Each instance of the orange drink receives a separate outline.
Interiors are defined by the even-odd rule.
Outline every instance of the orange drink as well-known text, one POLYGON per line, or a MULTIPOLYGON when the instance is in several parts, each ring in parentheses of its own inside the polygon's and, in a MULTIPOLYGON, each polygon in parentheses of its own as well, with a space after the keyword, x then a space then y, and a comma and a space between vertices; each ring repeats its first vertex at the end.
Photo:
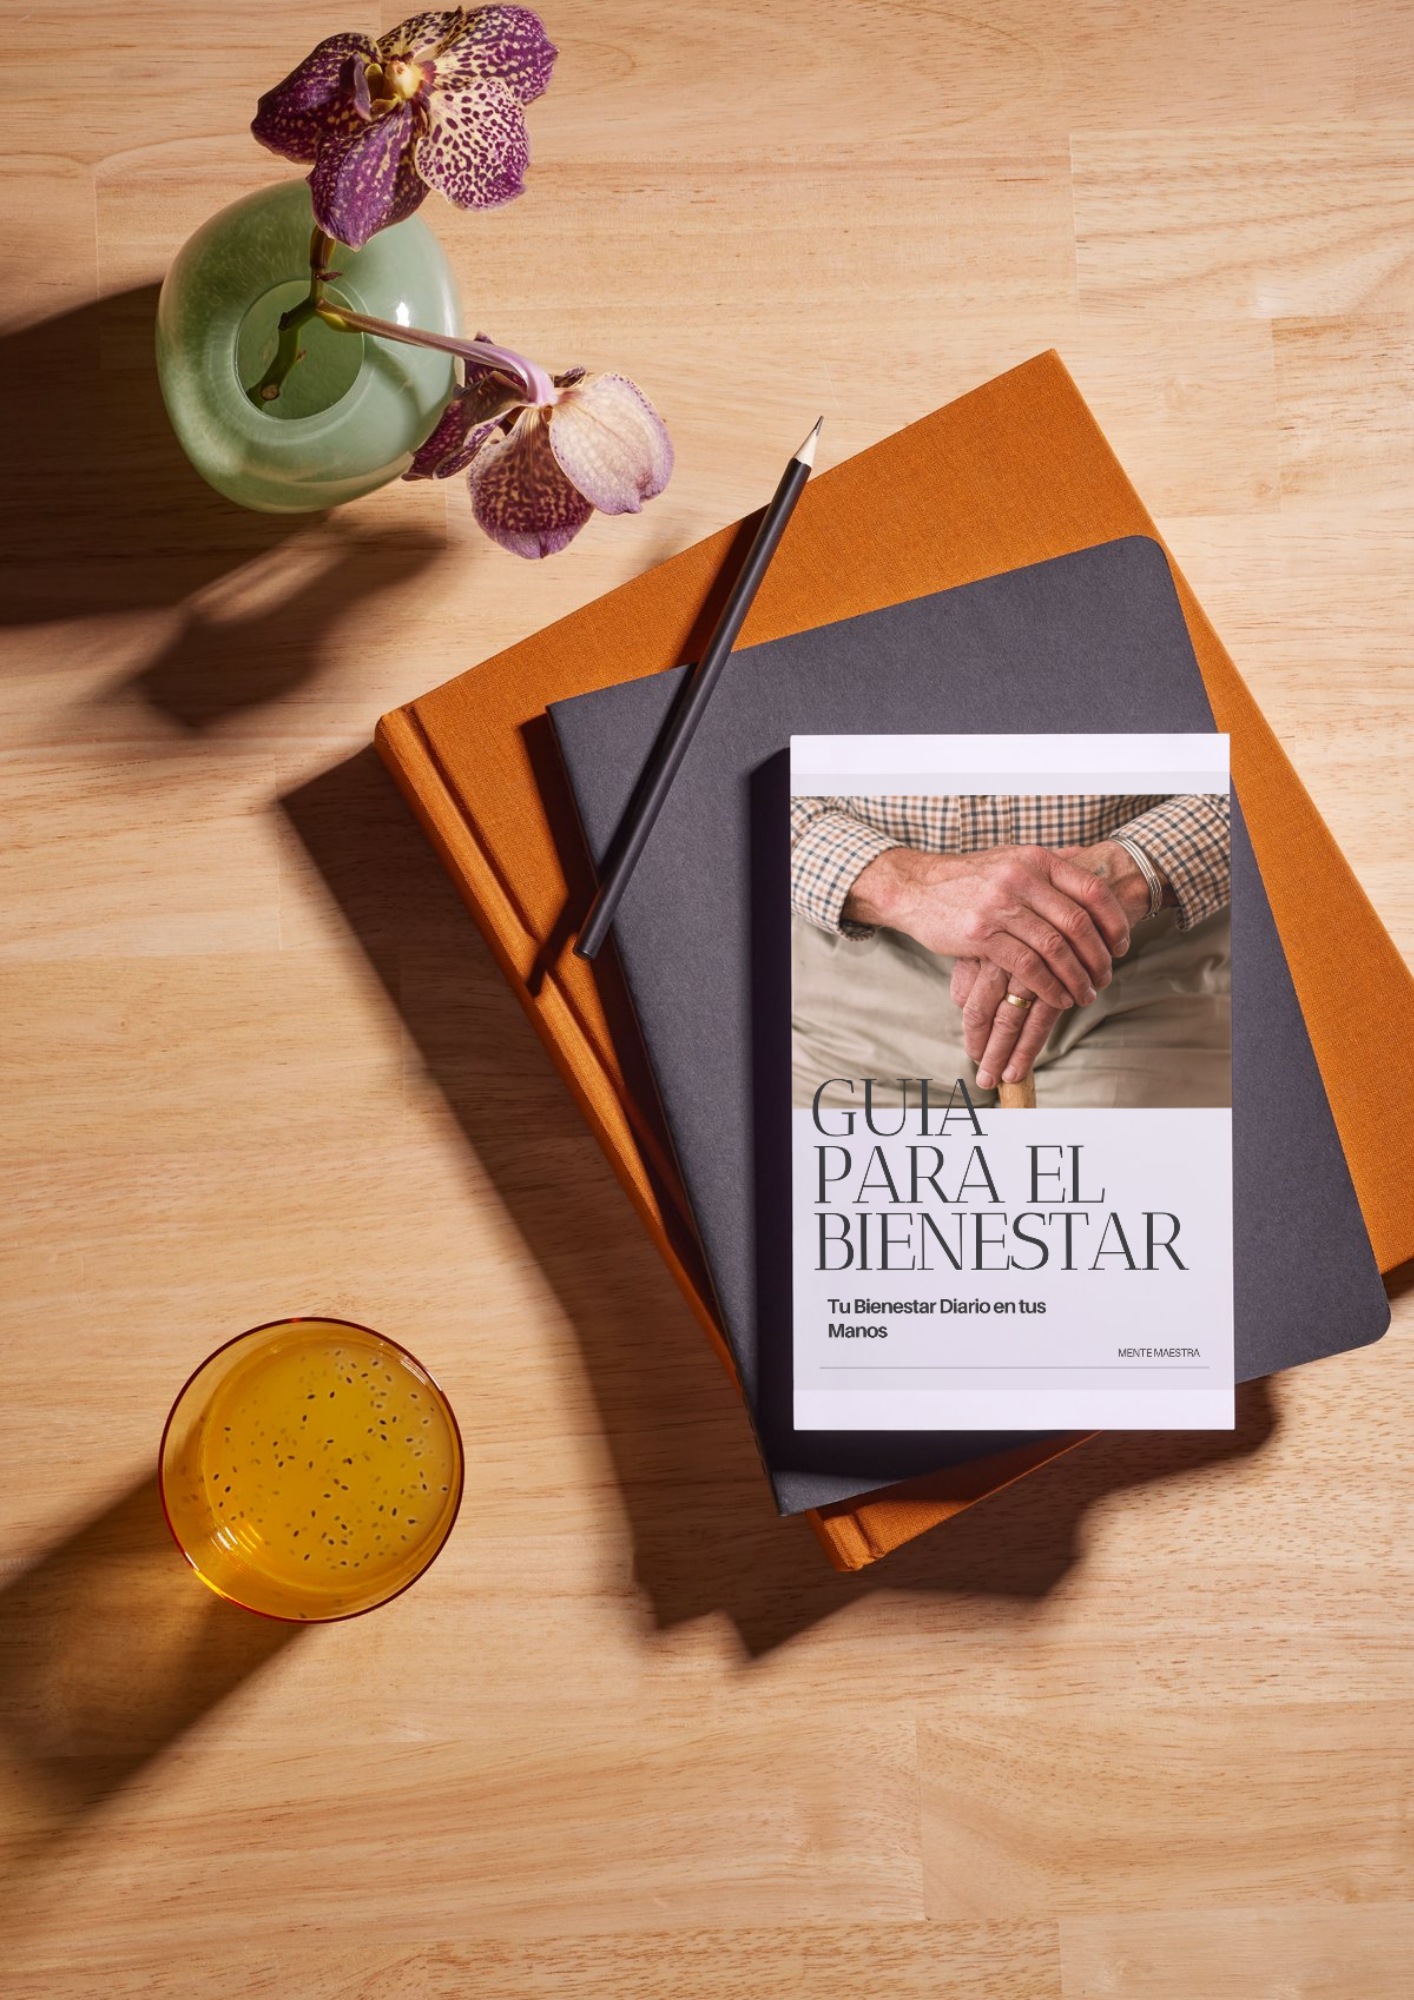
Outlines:
POLYGON ((406 1588, 426 1569, 445 1541, 456 1516, 463 1485, 462 1447, 452 1410, 431 1376, 401 1346, 370 1330, 332 1319, 295 1319, 257 1328, 222 1347, 204 1363, 179 1395, 164 1433, 160 1468, 163 1503, 175 1540, 199 1575, 219 1595, 266 1616, 305 1621, 338 1619, 371 1609, 406 1588))

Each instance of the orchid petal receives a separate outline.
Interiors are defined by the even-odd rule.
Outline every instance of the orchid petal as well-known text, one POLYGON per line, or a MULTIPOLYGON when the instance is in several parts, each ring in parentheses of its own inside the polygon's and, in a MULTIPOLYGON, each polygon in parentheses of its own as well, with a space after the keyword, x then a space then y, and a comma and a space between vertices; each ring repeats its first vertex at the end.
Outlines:
POLYGON ((367 62, 376 58, 377 46, 369 37, 356 33, 340 33, 325 39, 280 83, 261 96, 251 128, 254 137, 269 150, 294 161, 314 162, 322 139, 329 135, 341 135, 358 128, 360 120, 354 105, 354 90, 367 62))
MULTIPOLYGON (((463 358, 462 364, 464 384, 469 387, 488 377, 501 373, 489 363, 463 358)), ((493 345, 489 335, 479 332, 472 337, 474 342, 483 346, 493 345)))
POLYGON ((374 233, 413 214, 427 192, 416 172, 412 157, 413 118, 410 106, 404 103, 386 116, 346 136, 329 138, 321 144, 313 172, 309 177, 315 221, 322 230, 350 248, 360 249, 374 233))
POLYGON ((472 463, 468 477, 475 518, 487 536, 512 553, 534 560, 558 552, 579 532, 594 511, 591 503, 562 475, 549 443, 549 426, 541 410, 525 410, 509 433, 483 442, 472 463))
POLYGON ((417 211, 426 197, 428 190, 417 171, 413 149, 409 147, 403 154, 396 174, 393 201, 386 220, 380 227, 392 226, 405 220, 417 211))
POLYGON ((410 17, 378 38, 377 48, 379 56, 384 59, 400 58, 422 60, 431 56, 464 25, 468 17, 464 8, 426 10, 410 17))
POLYGON ((444 479, 466 470, 501 418, 521 404, 519 389, 488 373, 473 381, 449 403, 431 434, 418 450, 403 477, 409 481, 430 478, 444 479))
POLYGON ((512 5, 490 5, 468 13, 460 32, 451 34, 435 53, 435 89, 459 88, 465 82, 478 79, 496 80, 504 83, 521 104, 528 104, 540 96, 548 86, 558 51, 550 41, 538 16, 528 8, 512 5))
POLYGON ((468 470, 481 448, 498 429, 498 424, 493 420, 474 427, 458 438, 447 422, 456 406, 452 404, 433 435, 414 457, 413 465, 401 476, 406 480, 445 479, 468 470))
POLYGON ((448 93, 434 88, 429 106, 430 125, 416 143, 416 165, 421 177, 460 209, 497 206, 521 194, 530 153, 521 106, 508 88, 497 80, 470 78, 448 93))
POLYGON ((561 471, 596 508, 607 514, 638 512, 643 501, 661 492, 668 482, 674 463, 673 449, 664 422, 636 384, 620 374, 595 374, 566 389, 550 414, 550 444, 561 471))

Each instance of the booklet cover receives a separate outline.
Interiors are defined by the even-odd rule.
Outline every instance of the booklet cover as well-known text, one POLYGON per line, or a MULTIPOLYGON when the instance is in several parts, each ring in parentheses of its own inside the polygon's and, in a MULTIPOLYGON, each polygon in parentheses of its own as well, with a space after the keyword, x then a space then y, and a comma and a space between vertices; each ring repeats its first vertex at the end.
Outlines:
POLYGON ((1234 1424, 1229 739, 1190 735, 798 736, 791 738, 792 1124, 795 1424, 802 1430, 1226 1429, 1234 1424))

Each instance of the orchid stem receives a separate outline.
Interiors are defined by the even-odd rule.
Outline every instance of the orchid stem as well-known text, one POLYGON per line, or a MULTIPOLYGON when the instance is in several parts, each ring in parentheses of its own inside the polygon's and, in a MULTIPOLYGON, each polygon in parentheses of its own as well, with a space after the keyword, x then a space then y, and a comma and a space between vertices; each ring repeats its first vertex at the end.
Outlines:
POLYGON ((310 241, 310 289, 307 297, 280 317, 276 353, 261 380, 247 391, 248 397, 259 409, 278 399, 285 381, 304 353, 299 339, 303 328, 320 313, 324 284, 328 275, 328 258, 335 247, 334 240, 316 226, 310 241))
POLYGON ((376 318, 341 306, 319 303, 312 308, 323 322, 335 330, 359 332, 409 345, 435 349, 513 379, 524 391, 527 402, 538 407, 552 404, 557 398, 552 378, 533 361, 489 342, 449 336, 376 318))

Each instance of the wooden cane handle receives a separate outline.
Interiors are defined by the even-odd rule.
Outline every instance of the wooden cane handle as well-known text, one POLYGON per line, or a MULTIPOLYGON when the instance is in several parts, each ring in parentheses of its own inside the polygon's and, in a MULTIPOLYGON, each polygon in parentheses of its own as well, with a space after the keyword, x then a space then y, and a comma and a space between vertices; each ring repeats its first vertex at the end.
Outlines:
POLYGON ((1029 1073, 1018 1083, 1002 1082, 999 1087, 1000 1108, 1007 1109, 1035 1108, 1036 1101, 1035 1071, 1029 1073))

